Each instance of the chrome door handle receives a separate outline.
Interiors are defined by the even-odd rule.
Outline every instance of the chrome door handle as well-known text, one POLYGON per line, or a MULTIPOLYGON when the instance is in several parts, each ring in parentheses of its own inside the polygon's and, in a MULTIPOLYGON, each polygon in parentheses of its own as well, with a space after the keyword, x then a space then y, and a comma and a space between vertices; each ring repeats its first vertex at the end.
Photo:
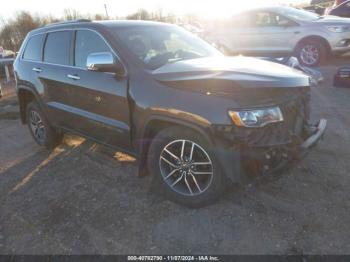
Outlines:
POLYGON ((74 80, 80 80, 80 77, 76 75, 74 75, 68 74, 67 77, 74 80))
POLYGON ((43 69, 39 68, 34 67, 33 69, 32 67, 32 70, 38 73, 42 72, 42 70, 43 69))

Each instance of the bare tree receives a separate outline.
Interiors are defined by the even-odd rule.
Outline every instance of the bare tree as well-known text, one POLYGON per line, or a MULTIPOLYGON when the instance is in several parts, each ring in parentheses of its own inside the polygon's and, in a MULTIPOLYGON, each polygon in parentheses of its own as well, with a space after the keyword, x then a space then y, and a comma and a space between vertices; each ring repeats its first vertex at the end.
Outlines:
POLYGON ((8 21, 3 27, 0 33, 0 45, 7 49, 18 51, 21 44, 28 32, 42 25, 41 19, 38 17, 33 17, 30 13, 22 11, 22 12, 17 13, 16 17, 12 20, 8 21))
POLYGON ((63 14, 63 19, 66 20, 75 20, 83 18, 83 17, 77 10, 73 9, 64 9, 63 14))
POLYGON ((148 12, 148 11, 144 9, 141 9, 136 12, 127 16, 126 18, 130 20, 152 20, 152 14, 148 12))
MULTIPOLYGON (((0 45, 9 50, 18 51, 27 33, 32 30, 44 25, 65 20, 75 20, 85 18, 95 20, 102 20, 109 19, 105 14, 82 14, 74 9, 65 9, 63 13, 63 17, 59 18, 51 16, 42 16, 30 14, 29 12, 23 11, 16 13, 13 19, 5 20, 0 17, 0 45)), ((179 17, 171 13, 165 14, 161 8, 153 12, 148 11, 145 9, 141 9, 136 12, 127 16, 126 19, 141 20, 151 20, 171 23, 175 23, 178 21, 179 17)), ((186 18, 189 22, 196 19, 193 15, 186 18)), ((113 18, 118 20, 118 17, 113 18)))

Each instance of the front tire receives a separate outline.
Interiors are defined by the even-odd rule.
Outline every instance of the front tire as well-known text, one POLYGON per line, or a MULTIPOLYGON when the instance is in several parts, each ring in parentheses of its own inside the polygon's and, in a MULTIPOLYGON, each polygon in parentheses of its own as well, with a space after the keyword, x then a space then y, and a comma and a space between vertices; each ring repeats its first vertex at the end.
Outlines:
POLYGON ((180 204, 192 207, 199 207, 207 205, 218 199, 225 189, 223 175, 208 142, 199 135, 192 131, 176 127, 170 127, 159 132, 152 141, 149 151, 148 158, 148 166, 151 173, 153 174, 155 183, 160 186, 167 197, 171 200, 180 204))
POLYGON ((49 149, 53 149, 61 143, 64 135, 60 133, 53 129, 46 118, 39 106, 34 100, 33 102, 29 103, 26 109, 27 117, 27 121, 28 127, 32 136, 36 142, 36 143, 49 149))
POLYGON ((325 60, 327 57, 327 50, 325 46, 321 43, 318 41, 312 39, 310 40, 306 40, 299 44, 296 51, 296 55, 299 61, 299 63, 305 66, 313 67, 321 65, 325 60))

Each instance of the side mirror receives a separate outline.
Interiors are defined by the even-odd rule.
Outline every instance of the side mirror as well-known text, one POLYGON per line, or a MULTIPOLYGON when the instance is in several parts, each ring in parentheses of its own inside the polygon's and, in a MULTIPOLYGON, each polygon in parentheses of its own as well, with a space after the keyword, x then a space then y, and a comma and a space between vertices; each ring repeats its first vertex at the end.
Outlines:
POLYGON ((116 73, 118 76, 122 77, 126 75, 126 72, 124 67, 120 61, 110 52, 100 52, 98 53, 92 53, 88 55, 86 65, 87 69, 91 71, 108 72, 116 73))

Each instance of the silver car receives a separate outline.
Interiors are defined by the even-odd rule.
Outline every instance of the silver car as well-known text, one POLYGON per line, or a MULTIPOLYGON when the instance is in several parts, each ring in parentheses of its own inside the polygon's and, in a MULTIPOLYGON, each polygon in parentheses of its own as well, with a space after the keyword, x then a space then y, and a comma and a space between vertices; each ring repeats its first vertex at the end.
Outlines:
POLYGON ((244 12, 237 15, 229 22, 223 25, 217 26, 213 30, 209 30, 206 35, 207 40, 213 42, 222 50, 226 52, 233 53, 264 55, 290 55, 292 54, 298 58, 301 64, 308 66, 316 66, 324 62, 327 57, 332 54, 342 54, 350 51, 350 19, 331 16, 322 16, 306 11, 284 6, 269 7, 256 9, 244 12))

